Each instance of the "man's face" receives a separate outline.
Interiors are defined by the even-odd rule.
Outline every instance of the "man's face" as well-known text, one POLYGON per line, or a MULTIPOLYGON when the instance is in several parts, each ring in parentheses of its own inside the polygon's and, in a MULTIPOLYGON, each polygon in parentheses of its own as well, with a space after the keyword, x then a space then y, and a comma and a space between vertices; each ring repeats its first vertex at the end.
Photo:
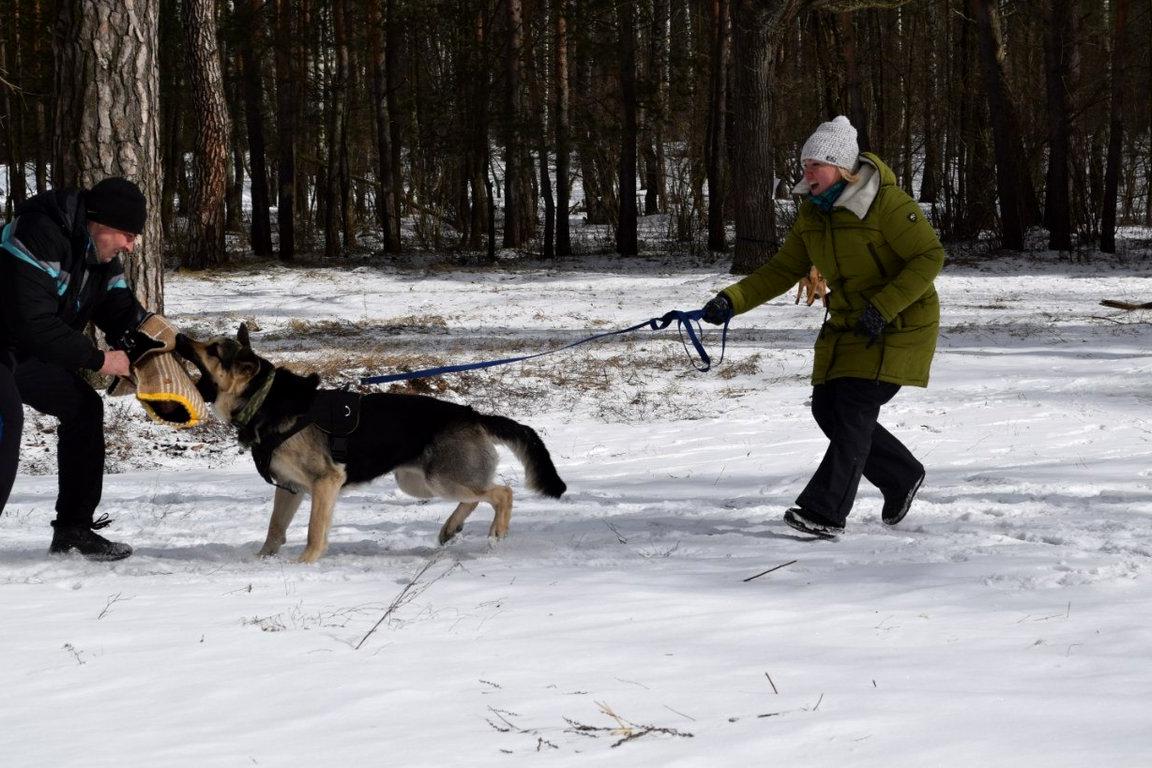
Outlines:
POLYGON ((132 253, 138 238, 136 234, 119 230, 97 222, 89 222, 88 226, 97 258, 100 263, 108 263, 120 253, 132 253))
POLYGON ((836 166, 809 159, 803 162, 803 180, 808 184, 811 194, 816 195, 821 194, 840 180, 840 169, 836 166))

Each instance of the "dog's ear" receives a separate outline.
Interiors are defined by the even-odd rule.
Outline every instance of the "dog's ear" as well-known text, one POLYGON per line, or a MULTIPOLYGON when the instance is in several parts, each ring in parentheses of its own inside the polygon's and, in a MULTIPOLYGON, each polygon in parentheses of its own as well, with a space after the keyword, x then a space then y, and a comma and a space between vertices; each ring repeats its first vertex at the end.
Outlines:
POLYGON ((250 341, 248 329, 246 323, 241 322, 237 335, 237 341, 242 345, 240 346, 250 348, 250 341))

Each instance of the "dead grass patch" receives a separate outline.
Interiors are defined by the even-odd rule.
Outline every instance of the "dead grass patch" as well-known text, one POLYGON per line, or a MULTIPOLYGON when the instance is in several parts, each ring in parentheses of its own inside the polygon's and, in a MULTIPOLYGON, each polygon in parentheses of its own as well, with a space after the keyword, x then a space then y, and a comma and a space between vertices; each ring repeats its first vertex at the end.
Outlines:
POLYGON ((755 353, 740 362, 722 365, 716 372, 717 376, 724 380, 729 380, 738 376, 753 375, 758 374, 761 370, 760 362, 761 360, 761 353, 755 353))

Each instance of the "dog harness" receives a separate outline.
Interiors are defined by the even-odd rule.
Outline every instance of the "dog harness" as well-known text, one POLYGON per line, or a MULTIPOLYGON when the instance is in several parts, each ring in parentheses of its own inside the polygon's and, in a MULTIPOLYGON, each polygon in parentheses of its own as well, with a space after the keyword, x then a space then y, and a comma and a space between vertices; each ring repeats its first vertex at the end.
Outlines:
POLYGON ((308 426, 315 426, 327 435, 330 454, 335 463, 347 463, 349 437, 359 428, 362 395, 344 390, 317 390, 308 410, 298 415, 294 423, 286 430, 262 432, 258 418, 275 376, 275 369, 271 369, 263 381, 253 383, 253 391, 247 404, 232 420, 239 430, 240 443, 250 448, 258 473, 270 484, 296 494, 296 488, 278 482, 271 470, 272 455, 283 443, 308 426))

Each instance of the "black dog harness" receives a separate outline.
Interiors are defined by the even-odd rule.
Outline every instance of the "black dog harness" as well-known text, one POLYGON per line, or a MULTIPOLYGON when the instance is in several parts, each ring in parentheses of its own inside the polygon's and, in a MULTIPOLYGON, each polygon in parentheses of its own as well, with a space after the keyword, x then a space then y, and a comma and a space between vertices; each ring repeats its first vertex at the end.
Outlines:
POLYGON ((250 449, 258 472, 270 484, 296 494, 297 488, 279 483, 271 471, 272 455, 283 443, 308 426, 315 426, 327 435, 329 451, 334 462, 343 463, 347 462, 349 437, 359 428, 362 394, 342 390, 317 390, 309 408, 302 413, 295 414, 296 420, 285 430, 263 429, 263 406, 276 374, 275 369, 270 369, 263 380, 254 381, 250 388, 249 401, 231 421, 239 430, 239 441, 250 449))

